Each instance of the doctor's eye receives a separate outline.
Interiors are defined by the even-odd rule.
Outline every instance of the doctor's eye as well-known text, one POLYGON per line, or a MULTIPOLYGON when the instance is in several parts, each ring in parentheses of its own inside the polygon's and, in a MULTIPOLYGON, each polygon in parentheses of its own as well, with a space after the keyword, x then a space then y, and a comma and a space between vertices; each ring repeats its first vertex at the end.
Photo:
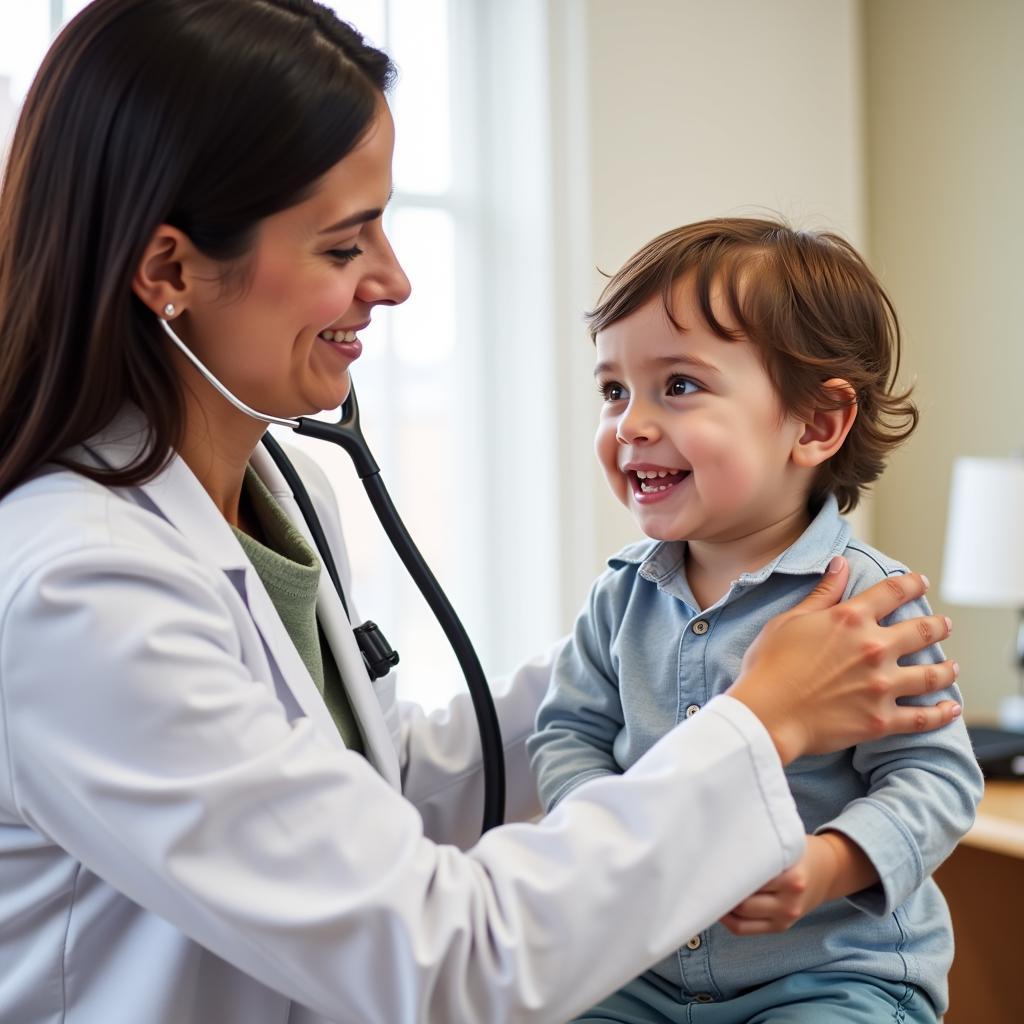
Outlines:
POLYGON ((626 397, 627 393, 625 387, 614 381, 598 382, 598 390, 606 402, 610 402, 619 401, 626 397))
POLYGON ((343 266, 349 263, 364 252, 357 245, 350 248, 346 249, 336 249, 328 250, 326 254, 333 262, 343 266))
POLYGON ((702 390, 702 386, 696 382, 688 378, 679 376, 672 376, 667 383, 667 394, 672 397, 682 396, 692 394, 702 390))

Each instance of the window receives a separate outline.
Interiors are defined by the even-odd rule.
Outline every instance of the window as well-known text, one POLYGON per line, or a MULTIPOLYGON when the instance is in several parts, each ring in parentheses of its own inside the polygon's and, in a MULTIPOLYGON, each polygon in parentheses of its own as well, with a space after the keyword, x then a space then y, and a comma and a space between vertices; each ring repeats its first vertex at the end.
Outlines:
MULTIPOLYGON (((545 4, 540 0, 520 0, 516 5, 482 4, 475 0, 339 0, 333 5, 392 57, 400 73, 390 100, 396 123, 395 191, 387 217, 388 233, 413 285, 412 297, 402 307, 379 312, 365 338, 364 354, 353 370, 365 431, 396 505, 462 620, 489 676, 510 669, 558 635, 561 566, 558 518, 557 356, 553 336, 553 262, 545 4)), ((361 615, 379 622, 405 661, 398 671, 399 695, 435 707, 463 688, 459 666, 436 622, 379 528, 343 453, 294 437, 326 467, 340 497, 361 615)))
MULTIPOLYGON (((486 625, 484 579, 474 570, 484 562, 474 543, 482 510, 481 456, 470 375, 462 359, 467 325, 456 287, 460 265, 472 266, 476 215, 468 184, 455 157, 456 147, 472 148, 469 123, 453 109, 450 68, 451 11, 448 0, 339 0, 330 4, 374 44, 386 49, 400 70, 390 101, 396 122, 394 194, 385 218, 391 241, 413 285, 413 295, 402 307, 377 311, 370 328, 363 333, 364 353, 353 370, 365 432, 393 499, 418 546, 478 643, 486 625)), ((360 615, 378 622, 412 670, 398 674, 400 693, 427 705, 442 703, 462 684, 459 669, 439 627, 381 531, 346 454, 320 442, 285 435, 282 440, 302 447, 325 468, 339 496, 350 552, 360 615)))

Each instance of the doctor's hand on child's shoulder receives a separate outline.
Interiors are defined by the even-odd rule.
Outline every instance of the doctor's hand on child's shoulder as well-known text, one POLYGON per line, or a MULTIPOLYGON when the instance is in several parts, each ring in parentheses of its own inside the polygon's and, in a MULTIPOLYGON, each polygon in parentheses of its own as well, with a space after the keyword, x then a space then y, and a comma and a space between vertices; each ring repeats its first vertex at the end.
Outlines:
POLYGON ((908 601, 922 598, 928 587, 927 577, 914 573, 888 578, 838 605, 850 574, 846 560, 836 555, 818 586, 797 606, 767 623, 744 657, 741 675, 727 692, 753 710, 768 731, 785 765, 803 755, 837 750, 892 733, 922 732, 944 726, 962 713, 958 703, 947 700, 934 704, 896 705, 897 697, 917 697, 949 687, 959 674, 954 661, 900 666, 897 659, 942 641, 952 632, 950 619, 937 615, 921 616, 884 627, 878 623, 908 601))
POLYGON ((729 931, 738 936, 755 935, 785 931, 821 904, 859 892, 878 882, 877 872, 859 846, 840 833, 827 831, 820 834, 807 836, 804 853, 799 862, 771 880, 722 918, 721 922, 729 931))

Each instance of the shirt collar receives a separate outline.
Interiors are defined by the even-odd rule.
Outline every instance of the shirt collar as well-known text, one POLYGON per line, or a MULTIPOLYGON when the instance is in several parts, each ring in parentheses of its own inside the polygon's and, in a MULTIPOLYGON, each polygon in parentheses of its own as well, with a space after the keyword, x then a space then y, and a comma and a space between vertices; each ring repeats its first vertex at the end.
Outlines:
MULTIPOLYGON (((742 574, 735 583, 749 586, 761 583, 776 573, 791 575, 819 575, 823 573, 834 556, 845 551, 851 536, 851 528, 839 513, 837 500, 834 495, 829 495, 802 535, 788 548, 771 561, 755 571, 742 574)), ((611 564, 631 564, 639 566, 638 572, 644 578, 661 586, 681 573, 685 561, 686 541, 647 542, 630 545, 611 560, 611 564)))
POLYGON ((788 548, 764 567, 751 573, 744 573, 740 578, 741 582, 760 583, 776 572, 791 575, 819 575, 824 573, 832 557, 843 552, 848 545, 851 535, 850 525, 839 515, 837 498, 830 494, 803 534, 788 548))

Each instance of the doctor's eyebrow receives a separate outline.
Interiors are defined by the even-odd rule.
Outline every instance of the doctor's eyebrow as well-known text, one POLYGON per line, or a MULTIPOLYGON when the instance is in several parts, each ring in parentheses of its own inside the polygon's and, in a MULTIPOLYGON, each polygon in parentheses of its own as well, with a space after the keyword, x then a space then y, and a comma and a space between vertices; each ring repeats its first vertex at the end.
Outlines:
POLYGON ((392 188, 385 202, 384 206, 361 211, 320 230, 318 234, 327 234, 351 228, 376 219, 382 216, 384 210, 394 194, 394 189, 392 188))

